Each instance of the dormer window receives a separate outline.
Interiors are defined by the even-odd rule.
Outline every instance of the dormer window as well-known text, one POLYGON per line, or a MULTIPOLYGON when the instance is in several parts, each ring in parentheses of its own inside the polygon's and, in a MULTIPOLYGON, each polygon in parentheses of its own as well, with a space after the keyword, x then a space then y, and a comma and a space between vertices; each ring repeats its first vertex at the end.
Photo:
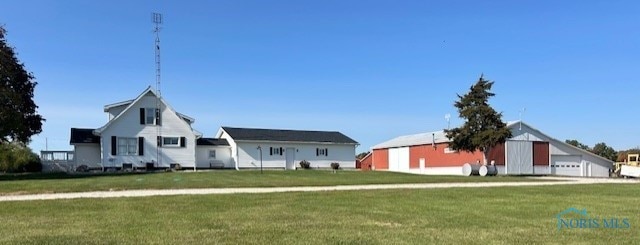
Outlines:
POLYGON ((160 125, 160 111, 156 108, 140 108, 140 124, 145 125, 160 125))
POLYGON ((146 124, 156 124, 155 118, 156 120, 155 111, 156 111, 155 108, 145 108, 146 110, 145 116, 146 118, 146 124))

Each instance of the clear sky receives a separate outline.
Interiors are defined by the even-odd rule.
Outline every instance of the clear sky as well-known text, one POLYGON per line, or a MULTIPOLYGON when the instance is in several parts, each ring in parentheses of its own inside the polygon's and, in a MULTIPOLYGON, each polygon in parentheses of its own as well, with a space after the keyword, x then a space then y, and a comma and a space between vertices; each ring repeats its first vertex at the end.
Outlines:
POLYGON ((70 127, 101 127, 107 120, 103 105, 134 98, 148 86, 155 86, 152 11, 165 15, 161 37, 162 59, 162 95, 177 111, 195 118, 194 128, 212 138, 221 124, 227 126, 341 131, 361 143, 358 152, 367 150, 373 145, 400 135, 439 130, 448 126, 443 116, 450 112, 452 127, 461 123, 453 104, 457 94, 465 94, 481 73, 495 82, 493 90, 497 95, 489 102, 507 121, 519 119, 519 111, 526 107, 523 120, 558 140, 575 139, 591 146, 602 141, 618 150, 640 146, 640 81, 640 1, 356 1, 334 0, 312 1, 245 1, 239 0, 217 1, 57 1, 9 0, 2 3, 0 21, 8 31, 8 40, 18 53, 18 57, 38 80, 35 96, 40 112, 46 119, 42 133, 34 138, 31 147, 37 151, 44 149, 46 138, 50 150, 69 149, 70 127))

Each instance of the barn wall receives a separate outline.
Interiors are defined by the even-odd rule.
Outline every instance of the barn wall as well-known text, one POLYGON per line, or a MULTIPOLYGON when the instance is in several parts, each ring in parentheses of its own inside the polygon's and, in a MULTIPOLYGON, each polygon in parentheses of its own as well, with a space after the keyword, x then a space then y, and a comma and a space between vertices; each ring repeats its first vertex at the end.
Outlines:
POLYGON ((374 169, 380 169, 380 170, 389 168, 388 160, 389 156, 388 153, 388 149, 374 149, 373 152, 373 157, 372 161, 374 169))
POLYGON ((505 164, 505 147, 504 143, 500 143, 502 144, 497 145, 492 148, 491 149, 488 155, 488 159, 487 160, 490 164, 492 160, 495 161, 495 165, 502 166, 506 165, 505 164))
POLYGON ((365 171, 367 170, 371 170, 372 166, 373 154, 368 154, 365 158, 361 159, 361 169, 365 171))
POLYGON ((549 142, 545 142, 535 141, 537 142, 533 142, 533 165, 538 166, 548 166, 549 164, 549 142))
POLYGON ((419 158, 425 158, 425 167, 446 167, 461 166, 465 163, 474 163, 477 161, 482 161, 482 153, 478 151, 471 153, 462 151, 450 153, 445 153, 445 149, 448 147, 448 143, 438 143, 435 148, 430 144, 427 145, 411 146, 410 153, 410 164, 411 168, 419 168, 419 158))

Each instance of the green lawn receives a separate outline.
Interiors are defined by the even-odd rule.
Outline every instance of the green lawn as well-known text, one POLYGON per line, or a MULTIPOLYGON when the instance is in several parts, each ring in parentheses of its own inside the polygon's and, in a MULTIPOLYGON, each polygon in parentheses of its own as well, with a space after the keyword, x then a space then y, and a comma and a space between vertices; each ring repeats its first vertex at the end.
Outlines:
POLYGON ((28 243, 33 244, 134 244, 145 243, 168 244, 530 244, 534 243, 631 244, 640 240, 640 218, 638 206, 640 185, 626 184, 601 184, 534 187, 464 188, 417 190, 336 191, 332 192, 177 196, 133 198, 58 200, 52 201, 8 202, 0 203, 0 244, 28 243), (569 207, 586 208, 591 218, 629 218, 631 229, 590 229, 558 230, 555 215, 569 207))
POLYGON ((228 170, 226 171, 196 172, 181 172, 122 174, 83 175, 51 174, 11 175, 0 175, 0 195, 36 193, 53 193, 110 190, 141 189, 211 188, 220 187, 272 187, 295 186, 319 186, 342 185, 371 184, 406 183, 466 182, 509 181, 534 181, 530 178, 514 177, 492 177, 430 176, 385 172, 339 171, 335 173, 331 171, 319 170, 277 171, 266 171, 262 174, 258 171, 238 171, 228 170))

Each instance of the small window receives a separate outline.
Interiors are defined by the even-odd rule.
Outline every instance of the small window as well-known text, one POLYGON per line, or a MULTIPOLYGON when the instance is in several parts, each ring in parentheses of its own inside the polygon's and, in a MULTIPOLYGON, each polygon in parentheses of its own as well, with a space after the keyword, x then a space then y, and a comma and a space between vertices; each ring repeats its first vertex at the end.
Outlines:
POLYGON ((216 157, 216 151, 214 150, 210 150, 209 153, 209 158, 211 159, 215 159, 216 157))
POLYGON ((326 148, 316 148, 316 156, 328 156, 328 149, 326 148))
POLYGON ((270 147, 270 155, 283 155, 284 149, 280 147, 270 147))
POLYGON ((180 138, 178 137, 163 137, 163 146, 170 146, 168 147, 174 146, 176 147, 180 145, 180 138))
POLYGON ((444 153, 446 154, 457 153, 458 151, 452 149, 448 147, 444 149, 444 153))

